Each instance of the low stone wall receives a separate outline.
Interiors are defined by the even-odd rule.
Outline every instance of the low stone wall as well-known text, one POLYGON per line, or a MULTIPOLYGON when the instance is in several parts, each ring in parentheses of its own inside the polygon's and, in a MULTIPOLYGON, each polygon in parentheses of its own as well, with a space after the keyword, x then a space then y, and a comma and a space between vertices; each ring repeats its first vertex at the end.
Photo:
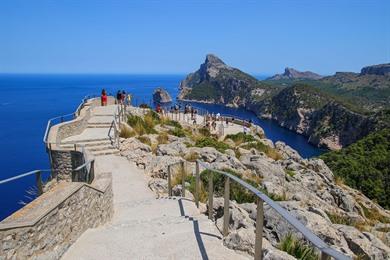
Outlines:
POLYGON ((92 185, 81 183, 75 183, 63 182, 58 185, 0 223, 0 259, 59 259, 62 254, 68 249, 81 234, 89 228, 94 228, 108 221, 113 216, 113 198, 111 174, 105 174, 105 176, 94 181, 92 185))
POLYGON ((83 164, 85 160, 82 152, 78 151, 60 150, 51 150, 52 166, 55 170, 52 174, 52 178, 58 181, 62 181, 63 180, 68 181, 72 181, 72 170, 83 164))

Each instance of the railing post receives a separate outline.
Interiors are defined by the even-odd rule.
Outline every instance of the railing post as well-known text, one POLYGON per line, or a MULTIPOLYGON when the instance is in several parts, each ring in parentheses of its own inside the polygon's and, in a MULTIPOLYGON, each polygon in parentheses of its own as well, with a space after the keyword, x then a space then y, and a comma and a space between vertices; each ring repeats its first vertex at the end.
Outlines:
POLYGON ((200 176, 199 167, 199 163, 200 162, 196 161, 196 174, 195 191, 195 199, 196 207, 199 208, 199 203, 200 187, 200 176))
POLYGON ((185 171, 185 166, 184 161, 181 162, 182 178, 182 197, 185 197, 185 180, 186 176, 185 171))
POLYGON ((329 255, 328 256, 325 252, 321 252, 321 260, 330 260, 331 259, 329 255))
POLYGON ((264 216, 263 211, 263 200, 259 198, 258 197, 257 204, 257 209, 256 224, 256 228, 255 247, 255 254, 254 259, 257 260, 261 260, 262 258, 262 247, 263 227, 263 220, 264 216))
POLYGON ((224 198, 224 216, 223 231, 223 235, 225 238, 228 234, 229 224, 229 209, 230 191, 230 178, 228 177, 227 176, 225 181, 224 198))
POLYGON ((208 209, 209 219, 212 220, 213 220, 213 173, 211 170, 209 174, 209 180, 208 195, 209 211, 208 209))
POLYGON ((172 196, 172 192, 171 179, 171 165, 168 165, 168 196, 170 197, 172 196))
POLYGON ((39 195, 43 194, 43 186, 41 176, 41 171, 36 171, 35 176, 36 174, 36 183, 38 192, 38 196, 39 195))
POLYGON ((88 184, 92 183, 92 182, 94 178, 94 166, 95 162, 93 159, 90 164, 90 171, 88 175, 87 176, 87 183, 90 183, 88 184))

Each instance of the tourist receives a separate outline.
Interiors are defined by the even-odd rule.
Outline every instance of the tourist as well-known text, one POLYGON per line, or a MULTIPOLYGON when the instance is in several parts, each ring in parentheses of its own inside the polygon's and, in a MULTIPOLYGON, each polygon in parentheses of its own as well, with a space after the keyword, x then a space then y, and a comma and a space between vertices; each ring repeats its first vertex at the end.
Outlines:
POLYGON ((161 108, 160 104, 157 104, 156 111, 157 113, 161 113, 161 108))
POLYGON ((120 104, 121 103, 122 95, 121 91, 119 90, 117 91, 116 100, 116 104, 120 104))
POLYGON ((121 96, 121 103, 124 104, 125 104, 126 94, 127 93, 123 90, 122 89, 121 96))
POLYGON ((225 118, 226 122, 226 126, 230 125, 228 124, 229 122, 228 117, 225 118))
POLYGON ((216 120, 219 121, 220 117, 220 113, 217 113, 216 116, 216 120))
POLYGON ((213 121, 212 123, 212 127, 215 132, 217 124, 216 121, 213 121))
POLYGON ((103 89, 101 95, 101 106, 106 106, 107 104, 107 95, 105 89, 103 89))

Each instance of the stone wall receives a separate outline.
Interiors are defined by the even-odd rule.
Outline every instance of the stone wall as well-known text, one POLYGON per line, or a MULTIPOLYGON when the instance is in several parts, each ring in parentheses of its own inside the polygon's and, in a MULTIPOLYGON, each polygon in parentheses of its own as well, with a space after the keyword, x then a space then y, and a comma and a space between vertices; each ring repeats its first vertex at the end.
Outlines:
POLYGON ((63 180, 68 181, 72 181, 72 169, 76 168, 84 163, 84 158, 83 153, 79 151, 59 150, 51 150, 50 152, 51 154, 52 166, 55 170, 52 175, 53 180, 54 178, 59 181, 63 180))
POLYGON ((0 259, 59 259, 62 254, 72 245, 79 236, 89 228, 94 228, 108 221, 113 216, 113 200, 111 174, 106 174, 105 178, 94 181, 93 185, 89 185, 84 183, 72 183, 64 182, 53 189, 39 197, 27 206, 18 211, 0 223, 0 259))

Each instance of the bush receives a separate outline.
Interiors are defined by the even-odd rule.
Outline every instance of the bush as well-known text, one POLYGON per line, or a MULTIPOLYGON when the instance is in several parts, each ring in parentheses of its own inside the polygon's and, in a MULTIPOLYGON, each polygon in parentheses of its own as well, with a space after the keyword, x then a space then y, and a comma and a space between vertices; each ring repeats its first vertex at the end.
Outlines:
POLYGON ((163 122, 163 124, 175 127, 176 128, 182 129, 182 125, 178 122, 173 120, 168 120, 170 119, 166 120, 163 122))
POLYGON ((242 143, 251 142, 255 141, 255 138, 251 135, 240 132, 241 133, 234 134, 230 134, 225 137, 225 141, 226 139, 230 139, 232 140, 238 145, 242 143))
POLYGON ((139 105, 140 108, 149 109, 151 109, 151 107, 147 104, 143 103, 139 105))
POLYGON ((223 153, 225 150, 230 148, 230 146, 222 142, 220 142, 214 138, 210 137, 202 137, 196 141, 195 146, 198 147, 202 148, 205 147, 213 147, 219 151, 223 153))
POLYGON ((201 127, 203 128, 198 129, 199 134, 205 137, 210 137, 211 135, 211 133, 209 129, 205 127, 201 127))
POLYGON ((149 123, 151 122, 147 123, 140 117, 135 115, 132 115, 128 116, 128 123, 134 130, 138 135, 151 134, 157 133, 156 132, 153 127, 150 127, 149 123))
POLYGON ((299 240, 290 233, 289 234, 282 238, 277 248, 283 251, 284 251, 298 259, 305 260, 318 260, 319 258, 318 254, 316 253, 314 248, 306 244, 301 240, 299 240))
POLYGON ((184 137, 186 136, 186 132, 181 128, 176 127, 172 130, 169 130, 169 134, 179 137, 184 137))
POLYGON ((390 209, 390 129, 385 129, 380 131, 372 133, 360 140, 339 151, 331 151, 320 156, 325 162, 336 176, 342 178, 345 184, 351 187, 359 190, 370 199, 375 200, 383 207, 390 209))
POLYGON ((249 150, 249 149, 253 148, 261 152, 263 152, 269 157, 275 160, 279 160, 283 158, 282 157, 279 152, 275 149, 259 141, 255 141, 244 145, 241 147, 249 150))

